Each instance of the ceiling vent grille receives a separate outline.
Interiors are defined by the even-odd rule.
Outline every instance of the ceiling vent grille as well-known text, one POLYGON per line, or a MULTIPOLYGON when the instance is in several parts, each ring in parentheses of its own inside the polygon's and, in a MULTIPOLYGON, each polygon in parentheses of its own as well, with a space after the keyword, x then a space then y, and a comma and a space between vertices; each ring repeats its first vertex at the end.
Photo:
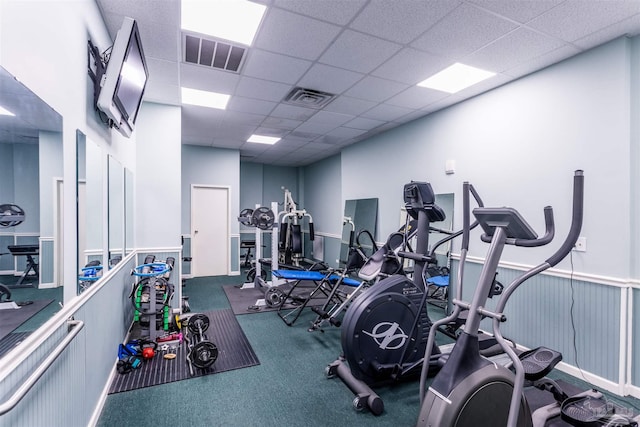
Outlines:
POLYGON ((183 42, 184 61, 190 63, 238 73, 246 55, 246 48, 232 45, 228 43, 185 34, 183 38, 183 42))
POLYGON ((310 108, 321 109, 334 99, 336 95, 329 93, 300 87, 296 87, 290 91, 284 99, 284 102, 290 104, 310 108))

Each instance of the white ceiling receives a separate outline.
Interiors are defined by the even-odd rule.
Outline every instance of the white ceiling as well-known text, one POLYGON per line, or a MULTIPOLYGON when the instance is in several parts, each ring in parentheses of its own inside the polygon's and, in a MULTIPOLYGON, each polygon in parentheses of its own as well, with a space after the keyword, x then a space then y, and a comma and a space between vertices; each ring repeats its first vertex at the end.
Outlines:
POLYGON ((456 103, 623 35, 640 34, 640 0, 343 0, 254 0, 268 6, 263 21, 238 73, 187 63, 183 59, 179 0, 97 0, 113 39, 125 15, 137 19, 150 70, 150 79, 144 100, 180 105, 180 86, 226 93, 233 95, 225 111, 192 106, 182 106, 182 143, 240 150, 241 159, 260 163, 287 166, 307 165, 339 152, 343 147, 456 103), (415 85, 456 61, 496 72, 496 77, 452 95, 415 85), (336 98, 320 110, 283 103, 283 98, 295 86, 336 94, 336 98), (274 147, 244 142, 253 133, 283 137, 274 147))

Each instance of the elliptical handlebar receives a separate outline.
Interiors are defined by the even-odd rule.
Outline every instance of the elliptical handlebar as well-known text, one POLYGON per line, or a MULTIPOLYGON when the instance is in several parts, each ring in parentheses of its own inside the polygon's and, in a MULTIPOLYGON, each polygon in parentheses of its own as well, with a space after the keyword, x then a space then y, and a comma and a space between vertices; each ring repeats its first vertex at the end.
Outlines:
POLYGON ((562 245, 546 262, 552 267, 559 263, 562 259, 568 255, 575 245, 582 229, 584 200, 584 174, 583 170, 576 170, 574 174, 573 199, 572 220, 569 233, 562 245))
POLYGON ((516 246, 525 247, 534 247, 543 246, 549 243, 553 240, 555 233, 555 225, 554 221, 553 210, 551 206, 547 206, 544 208, 545 228, 545 233, 543 237, 532 240, 526 239, 513 239, 513 242, 508 238, 506 244, 512 244, 516 246))

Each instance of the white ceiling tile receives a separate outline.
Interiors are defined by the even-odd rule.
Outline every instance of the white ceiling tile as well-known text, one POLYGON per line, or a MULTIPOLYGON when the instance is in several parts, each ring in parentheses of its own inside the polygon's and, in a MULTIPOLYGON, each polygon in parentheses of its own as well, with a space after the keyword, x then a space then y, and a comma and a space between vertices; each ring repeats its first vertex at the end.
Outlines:
POLYGON ((506 70, 502 73, 514 77, 520 77, 549 66, 574 55, 580 52, 577 48, 568 45, 560 47, 560 48, 532 59, 514 67, 506 70))
POLYGON ((488 10, 520 23, 525 23, 564 2, 566 0, 520 0, 516 1, 512 0, 469 0, 470 2, 488 10))
POLYGON ((320 58, 319 62, 358 72, 366 73, 370 72, 389 58, 399 50, 401 46, 397 44, 368 35, 353 31, 345 30, 330 46, 320 58))
POLYGON ((244 65, 244 74, 248 76, 284 83, 295 84, 304 73, 308 70, 312 63, 308 61, 290 57, 257 49, 249 50, 248 56, 244 65))
POLYGON ((222 127, 229 124, 254 125, 259 125, 264 120, 265 116, 263 115, 253 114, 241 112, 225 110, 222 127))
POLYGON ((240 96, 270 101, 280 102, 291 89, 290 85, 247 77, 241 77, 241 78, 236 88, 236 94, 240 96))
POLYGON ((330 66, 322 64, 314 64, 297 84, 302 87, 337 94, 341 93, 353 85, 358 81, 363 78, 363 74, 358 73, 330 66))
POLYGON ((362 130, 369 130, 377 127, 387 122, 385 121, 378 120, 362 117, 358 117, 344 124, 345 127, 357 129, 362 130))
POLYGON ((413 40, 455 8, 461 2, 450 0, 432 0, 428 1, 404 0, 391 1, 387 0, 371 0, 369 3, 350 25, 352 28, 390 40, 398 43, 405 44, 413 40))
POLYGON ((235 111, 265 115, 267 115, 276 107, 277 103, 253 98, 247 98, 236 96, 230 98, 226 108, 231 111, 235 111))
POLYGON ((590 34, 589 35, 574 41, 574 44, 584 49, 588 49, 602 44, 620 36, 622 34, 631 37, 640 34, 640 14, 639 14, 590 34))
POLYGON ((324 108, 325 111, 329 111, 353 115, 356 116, 361 114, 376 105, 376 102, 343 96, 338 96, 324 108))
POLYGON ((363 134, 367 131, 366 130, 354 128, 346 127, 339 127, 327 133, 327 135, 340 138, 347 139, 354 138, 363 134))
POLYGON ((437 101, 449 95, 444 92, 416 86, 412 86, 399 94, 385 101, 385 103, 411 109, 419 109, 427 105, 437 101))
POLYGON ((284 118, 269 116, 263 121, 262 125, 280 129, 288 130, 292 130, 299 126, 303 122, 300 120, 293 120, 284 118))
POLYGON ((385 100, 399 93, 409 87, 409 85, 375 77, 369 76, 363 79, 344 93, 345 95, 366 100, 380 102, 385 100))
POLYGON ((615 0, 599 1, 569 0, 561 4, 528 23, 527 26, 567 41, 574 41, 584 37, 593 32, 626 19, 631 14, 640 14, 640 1, 619 1, 615 0))
POLYGON ((366 0, 275 0, 274 6, 282 8, 305 15, 340 25, 345 25, 350 21, 366 2, 366 0))
POLYGON ((315 114, 317 110, 294 106, 281 103, 272 111, 271 116, 284 118, 287 119, 304 121, 307 120, 315 114))
POLYGON ((332 124, 322 123, 318 123, 307 121, 301 125, 295 130, 307 133, 324 134, 338 127, 338 125, 332 124))
POLYGON ((402 123, 406 123, 417 119, 423 117, 427 114, 424 110, 419 110, 410 113, 404 116, 398 118, 393 121, 395 123, 401 124, 402 123))
POLYGON ((166 84, 176 86, 180 86, 180 75, 178 63, 174 61, 167 61, 151 57, 147 59, 147 63, 149 70, 149 76, 148 83, 149 85, 156 84, 166 84))
POLYGON ((364 113, 363 117, 371 118, 384 121, 391 121, 395 119, 405 115, 413 111, 412 109, 405 108, 391 105, 387 104, 381 104, 364 113))
POLYGON ((219 148, 238 149, 245 143, 245 141, 238 139, 230 139, 214 138, 213 143, 212 141, 212 146, 219 148))
POLYGON ((510 21, 500 18, 495 15, 468 4, 462 4, 446 17, 431 28, 426 33, 411 44, 413 47, 431 52, 449 58, 457 58, 471 53, 488 43, 516 29, 518 25, 510 21))
POLYGON ((297 153, 313 154, 329 150, 333 150, 335 148, 333 145, 319 142, 312 142, 296 150, 297 153))
POLYGON ((370 74, 380 77, 412 85, 414 85, 447 66, 452 64, 452 61, 443 57, 410 48, 405 48, 399 52, 370 74))
POLYGON ((276 8, 271 8, 267 12, 261 27, 256 36, 255 46, 267 50, 310 60, 316 60, 330 44, 340 31, 340 27, 276 8))
POLYGON ((150 84, 145 90, 143 101, 162 103, 172 105, 181 105, 181 88, 177 86, 165 84, 150 84))
POLYGON ((488 71, 499 72, 512 68, 520 64, 533 57, 536 57, 560 48, 563 44, 561 41, 524 28, 520 28, 469 56, 465 57, 462 62, 468 65, 474 66, 488 71))
POLYGON ((325 111, 319 111, 312 117, 307 121, 310 123, 318 123, 329 124, 339 126, 353 119, 355 117, 352 115, 348 115, 344 114, 325 111))
POLYGON ((180 68, 181 86, 190 88, 217 92, 219 93, 232 94, 240 80, 240 75, 203 66, 185 63, 181 63, 180 68))
POLYGON ((201 137, 203 136, 197 137, 191 137, 185 136, 183 133, 182 138, 182 144, 186 145, 201 146, 212 146, 212 142, 209 138, 201 137))
MULTIPOLYGON (((288 131, 286 130, 268 127, 263 126, 259 126, 259 127, 255 129, 254 133, 259 135, 268 136, 278 137, 282 138, 288 131)), ((278 143, 280 142, 279 140, 278 143)))

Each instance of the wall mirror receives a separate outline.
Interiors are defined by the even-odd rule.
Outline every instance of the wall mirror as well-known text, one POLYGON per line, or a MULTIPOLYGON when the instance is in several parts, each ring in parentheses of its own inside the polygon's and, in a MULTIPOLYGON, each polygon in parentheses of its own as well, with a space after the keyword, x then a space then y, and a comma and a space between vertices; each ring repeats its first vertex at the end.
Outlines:
POLYGON ((134 177, 132 171, 126 168, 124 177, 125 183, 124 189, 125 193, 125 242, 124 246, 125 250, 125 254, 129 254, 135 246, 134 237, 134 195, 133 191, 134 185, 134 177))
POLYGON ((103 253, 104 239, 103 234, 104 212, 103 172, 104 156, 101 148, 78 130, 76 133, 77 151, 78 189, 77 209, 78 217, 78 265, 80 270, 78 286, 78 293, 84 291, 102 277, 102 268, 104 264, 103 253))
POLYGON ((109 265, 112 265, 120 261, 124 255, 124 214, 125 210, 124 191, 124 168, 116 159, 110 156, 108 162, 108 231, 109 265))
POLYGON ((6 353, 60 309, 59 302, 63 302, 62 269, 64 254, 62 250, 63 170, 62 117, 29 89, 17 80, 6 70, 0 67, 0 156, 0 254, 0 277, 2 300, 11 299, 21 308, 0 309, 0 356, 6 353))
POLYGON ((343 227, 340 252, 340 261, 343 262, 347 260, 349 250, 350 236, 352 229, 356 240, 359 236, 359 242, 364 253, 368 256, 373 253, 375 244, 374 240, 376 233, 376 229, 378 210, 378 198, 368 198, 366 199, 345 200, 344 217, 351 219, 353 226, 347 222, 343 227))

